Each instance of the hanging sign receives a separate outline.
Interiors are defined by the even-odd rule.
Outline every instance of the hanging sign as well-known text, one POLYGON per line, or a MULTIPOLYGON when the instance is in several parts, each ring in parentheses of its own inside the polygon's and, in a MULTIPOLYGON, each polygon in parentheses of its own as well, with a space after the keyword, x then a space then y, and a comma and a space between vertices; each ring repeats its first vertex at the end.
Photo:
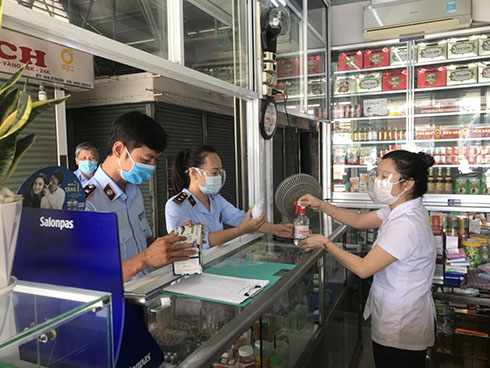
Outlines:
POLYGON ((3 29, 0 29, 0 72, 12 74, 16 72, 22 65, 29 63, 23 75, 25 77, 43 80, 43 81, 89 89, 94 89, 94 77, 93 56, 88 54, 59 45, 21 34, 3 29))

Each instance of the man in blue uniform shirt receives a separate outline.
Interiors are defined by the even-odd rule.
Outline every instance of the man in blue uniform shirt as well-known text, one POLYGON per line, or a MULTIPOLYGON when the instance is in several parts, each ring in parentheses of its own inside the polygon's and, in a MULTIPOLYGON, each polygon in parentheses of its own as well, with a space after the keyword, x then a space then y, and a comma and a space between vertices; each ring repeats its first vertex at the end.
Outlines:
POLYGON ((121 115, 115 120, 111 129, 108 145, 108 155, 85 188, 86 200, 86 207, 87 211, 114 212, 117 217, 123 277, 125 282, 134 277, 139 277, 151 271, 151 267, 157 267, 176 261, 185 260, 191 255, 195 254, 195 250, 185 250, 185 248, 192 248, 193 244, 174 244, 185 239, 172 233, 166 236, 157 238, 151 242, 152 233, 146 217, 142 195, 137 185, 149 179, 154 172, 157 158, 161 155, 166 146, 166 135, 162 127, 151 118, 141 113, 135 111, 121 115))
POLYGON ((79 144, 78 144, 75 150, 75 161, 78 167, 78 168, 74 173, 81 183, 83 188, 87 185, 89 180, 93 177, 96 169, 99 158, 98 152, 96 146, 88 142, 84 142, 79 144))

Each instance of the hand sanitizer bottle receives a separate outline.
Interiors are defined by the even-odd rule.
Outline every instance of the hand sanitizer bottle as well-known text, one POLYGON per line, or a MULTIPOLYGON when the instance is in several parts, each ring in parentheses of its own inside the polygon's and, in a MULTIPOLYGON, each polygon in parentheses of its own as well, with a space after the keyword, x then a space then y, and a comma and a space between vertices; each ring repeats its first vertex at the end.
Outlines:
POLYGON ((296 206, 296 210, 295 212, 296 216, 294 220, 294 243, 297 247, 300 241, 306 238, 309 232, 309 223, 310 223, 308 218, 305 214, 305 207, 297 202, 293 202, 296 206))

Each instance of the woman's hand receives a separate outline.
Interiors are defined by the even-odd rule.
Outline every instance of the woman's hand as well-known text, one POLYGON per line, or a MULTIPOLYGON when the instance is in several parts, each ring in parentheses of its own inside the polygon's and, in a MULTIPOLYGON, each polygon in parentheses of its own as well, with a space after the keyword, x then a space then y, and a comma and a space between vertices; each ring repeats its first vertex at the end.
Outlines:
POLYGON ((273 228, 273 235, 284 238, 293 238, 294 236, 294 225, 292 224, 275 224, 273 228))
POLYGON ((302 205, 310 208, 314 210, 322 210, 323 206, 325 202, 315 197, 310 194, 306 194, 298 199, 298 202, 302 204, 302 205))
POLYGON ((265 223, 265 216, 264 212, 260 217, 256 219, 252 219, 251 216, 252 207, 249 207, 249 209, 246 214, 246 215, 238 227, 239 231, 240 230, 241 235, 256 231, 265 223))
POLYGON ((330 242, 326 237, 320 234, 308 234, 306 239, 300 241, 298 245, 306 251, 309 251, 315 249, 324 249, 326 244, 330 242))

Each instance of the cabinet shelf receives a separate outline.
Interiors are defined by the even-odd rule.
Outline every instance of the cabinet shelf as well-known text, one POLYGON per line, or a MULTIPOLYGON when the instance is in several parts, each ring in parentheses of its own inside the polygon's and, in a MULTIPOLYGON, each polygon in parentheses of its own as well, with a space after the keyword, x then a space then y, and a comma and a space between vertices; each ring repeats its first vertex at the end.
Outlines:
POLYGON ((478 111, 474 111, 468 112, 470 111, 460 112, 446 112, 438 113, 418 114, 413 114, 414 118, 433 117, 455 116, 466 115, 473 115, 486 114, 490 113, 490 110, 480 110, 478 111))
POLYGON ((405 94, 406 90, 404 88, 403 90, 383 91, 366 92, 362 93, 343 94, 341 95, 334 95, 331 97, 335 99, 342 98, 353 97, 358 96, 362 97, 363 96, 380 95, 395 94, 405 94))
MULTIPOLYGON (((277 80, 280 81, 286 80, 301 79, 304 77, 302 76, 300 76, 296 75, 296 76, 278 77, 277 80)), ((308 74, 307 76, 308 78, 321 77, 325 77, 325 73, 323 71, 322 73, 308 74)))
POLYGON ((416 63, 413 65, 417 67, 420 66, 435 66, 443 64, 449 64, 459 62, 469 61, 470 62, 482 60, 490 59, 490 53, 489 55, 485 55, 468 57, 464 58, 450 59, 434 61, 430 61, 424 62, 416 63))
POLYGON ((490 141, 490 137, 469 137, 467 138, 457 138, 437 139, 417 139, 416 138, 415 143, 419 142, 423 143, 427 143, 448 142, 455 142, 476 141, 490 141))
POLYGON ((369 68, 358 69, 338 71, 334 71, 333 74, 335 75, 350 74, 354 74, 366 72, 372 72, 389 70, 396 69, 406 69, 406 65, 404 64, 402 65, 393 65, 381 67, 369 68))
POLYGON ((341 122, 356 121, 369 120, 367 121, 376 120, 386 120, 401 119, 405 119, 407 115, 389 115, 387 116, 382 116, 364 117, 360 117, 342 118, 338 118, 331 120, 334 122, 341 122))
POLYGON ((355 141, 343 143, 331 143, 335 146, 341 146, 358 144, 361 145, 371 145, 394 144, 404 144, 408 141, 404 140, 383 140, 381 141, 355 141))
MULTIPOLYGON (((435 164, 437 165, 433 165, 433 167, 440 167, 444 168, 445 167, 454 168, 458 168, 462 165, 450 164, 435 164)), ((490 164, 470 164, 466 166, 468 167, 485 168, 490 168, 490 164)))
POLYGON ((468 84, 454 85, 437 87, 425 88, 415 88, 414 91, 415 93, 424 92, 429 92, 433 91, 457 89, 468 88, 473 88, 486 87, 490 86, 490 83, 486 82, 488 83, 474 83, 468 84))

